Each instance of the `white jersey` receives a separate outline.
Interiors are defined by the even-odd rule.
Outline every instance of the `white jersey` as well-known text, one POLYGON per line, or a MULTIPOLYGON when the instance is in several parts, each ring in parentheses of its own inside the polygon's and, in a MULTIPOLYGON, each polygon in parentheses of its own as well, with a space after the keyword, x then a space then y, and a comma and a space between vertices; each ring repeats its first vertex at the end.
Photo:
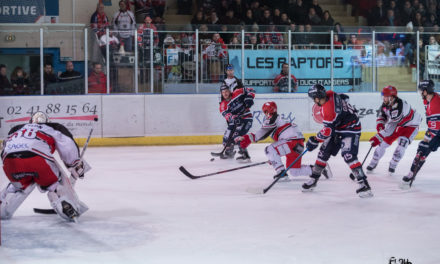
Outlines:
POLYGON ((393 104, 389 106, 382 104, 379 115, 377 119, 377 124, 381 123, 385 125, 385 129, 384 129, 379 132, 383 137, 387 137, 392 135, 398 127, 417 127, 421 124, 422 119, 421 115, 414 110, 407 102, 397 97, 393 104))
POLYGON ((57 123, 37 124, 32 124, 18 125, 11 129, 6 140, 3 141, 3 150, 1 155, 3 160, 10 154, 14 154, 27 153, 31 152, 53 162, 54 159, 53 154, 56 149, 66 166, 71 167, 79 158, 79 150, 70 132, 62 125, 57 123))
POLYGON ((234 76, 233 78, 227 78, 223 80, 223 84, 227 86, 231 92, 235 90, 235 89, 242 88, 244 87, 241 81, 241 80, 234 76))
POLYGON ((119 11, 114 14, 113 23, 114 26, 117 30, 121 38, 128 38, 134 34, 133 31, 135 28, 136 23, 135 20, 134 16, 132 12, 128 10, 124 12, 119 11))
POLYGON ((275 141, 286 140, 286 141, 298 139, 304 139, 302 132, 298 128, 296 124, 285 119, 280 116, 281 115, 275 114, 271 119, 267 119, 263 121, 262 127, 254 134, 250 132, 250 137, 253 142, 257 142, 258 141, 263 140, 269 136, 271 136, 275 141))

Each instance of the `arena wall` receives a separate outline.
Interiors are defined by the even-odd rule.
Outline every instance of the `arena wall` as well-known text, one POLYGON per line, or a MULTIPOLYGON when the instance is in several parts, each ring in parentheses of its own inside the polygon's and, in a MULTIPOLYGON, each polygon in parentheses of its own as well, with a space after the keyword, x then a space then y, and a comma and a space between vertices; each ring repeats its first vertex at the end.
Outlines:
MULTIPOLYGON (((221 142, 221 138, 226 126, 225 122, 218 109, 219 103, 219 96, 214 94, 196 95, 192 94, 182 95, 158 95, 147 94, 143 95, 108 95, 48 96, 0 97, 0 137, 5 138, 11 127, 29 120, 30 114, 37 111, 42 111, 48 114, 53 122, 60 122, 70 129, 81 145, 92 127, 94 128, 92 145, 168 145, 191 144, 213 144, 221 142), (95 123, 94 118, 99 118, 95 123)), ((313 102, 304 94, 257 94, 253 108, 254 122, 251 131, 257 130, 263 121, 262 104, 267 101, 275 101, 278 105, 278 112, 297 124, 307 137, 316 133, 322 126, 314 121, 312 114, 313 102)), ((381 97, 379 93, 352 93, 349 101, 356 107, 361 118, 363 135, 362 140, 368 140, 375 132, 377 110, 381 102, 381 97)), ((405 99, 420 113, 424 116, 424 107, 420 96, 416 93, 400 93, 399 96, 405 99)), ((423 121, 420 131, 426 130, 426 125, 423 121)))

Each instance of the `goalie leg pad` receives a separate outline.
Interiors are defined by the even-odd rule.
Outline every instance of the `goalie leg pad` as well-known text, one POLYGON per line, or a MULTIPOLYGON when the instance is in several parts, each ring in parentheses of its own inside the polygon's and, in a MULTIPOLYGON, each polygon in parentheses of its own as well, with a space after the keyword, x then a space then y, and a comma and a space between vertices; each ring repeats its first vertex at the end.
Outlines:
POLYGON ((76 193, 73 189, 70 182, 67 178, 63 177, 62 176, 62 180, 52 185, 48 189, 48 193, 47 195, 52 207, 60 217, 66 220, 70 221, 74 221, 78 217, 88 210, 88 208, 85 204, 80 201, 76 193))
POLYGON ((1 202, 0 207, 0 213, 1 219, 10 219, 18 208, 28 196, 34 189, 36 185, 35 183, 30 184, 23 190, 22 188, 18 187, 19 183, 9 183, 7 187, 0 193, 0 198, 1 202))

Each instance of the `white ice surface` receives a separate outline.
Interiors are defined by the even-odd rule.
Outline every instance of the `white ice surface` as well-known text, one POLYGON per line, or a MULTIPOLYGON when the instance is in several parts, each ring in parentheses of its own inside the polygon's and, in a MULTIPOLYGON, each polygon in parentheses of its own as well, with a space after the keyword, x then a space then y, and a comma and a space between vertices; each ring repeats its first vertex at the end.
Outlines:
MULTIPOLYGON (((249 187, 265 187, 272 182, 273 169, 267 164, 256 167, 196 180, 185 177, 178 169, 181 164, 196 175, 243 165, 232 161, 217 160, 210 162, 210 151, 220 151, 221 146, 189 146, 89 148, 85 156, 93 168, 83 181, 77 182, 76 189, 80 197, 91 209, 80 218, 79 224, 67 223, 55 215, 36 215, 31 208, 49 208, 47 197, 36 189, 17 211, 13 219, 1 222, 3 244, 0 248, 0 263, 43 263, 47 264, 74 263, 245 263, 336 263, 340 264, 387 263, 390 257, 409 259, 414 264, 440 263, 439 239, 440 235, 440 152, 432 153, 418 176, 412 189, 405 191, 398 189, 399 181, 409 170, 418 142, 414 142, 408 149, 394 176, 387 175, 388 164, 395 146, 390 148, 374 173, 368 176, 374 193, 374 198, 361 199, 354 193, 357 185, 348 178, 349 170, 339 155, 329 160, 335 177, 330 180, 321 180, 313 193, 301 193, 300 186, 308 177, 299 177, 290 182, 277 183, 266 195, 249 194, 245 190, 249 187)), ((250 154, 255 162, 265 160, 264 151, 265 144, 250 145, 250 154)), ((303 164, 313 163, 317 155, 316 151, 304 155, 303 164)), ((361 162, 369 147, 368 142, 362 142, 359 156, 361 162)), ((6 177, 0 172, 0 188, 6 185, 6 177)))

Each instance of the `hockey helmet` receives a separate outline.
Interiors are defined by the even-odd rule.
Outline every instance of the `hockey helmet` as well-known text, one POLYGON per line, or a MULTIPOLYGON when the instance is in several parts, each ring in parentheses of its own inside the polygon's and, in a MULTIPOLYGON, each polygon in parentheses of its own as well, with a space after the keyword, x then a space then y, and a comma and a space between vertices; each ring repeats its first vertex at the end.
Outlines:
POLYGON ((321 99, 326 98, 326 91, 324 87, 320 84, 316 84, 309 88, 308 92, 308 96, 312 99, 318 98, 321 99))
POLYGON ((48 123, 49 121, 49 117, 44 113, 40 111, 39 111, 35 113, 34 113, 31 118, 30 123, 37 123, 35 124, 48 123))
POLYGON ((230 70, 234 70, 234 66, 231 64, 226 64, 225 67, 225 71, 230 70))
POLYGON ((435 85, 433 81, 429 79, 430 80, 424 80, 420 82, 418 86, 418 90, 422 92, 425 91, 427 91, 428 94, 432 94, 434 93, 434 89, 435 85))
POLYGON ((269 114, 273 114, 277 112, 277 106, 275 102, 271 101, 264 103, 262 107, 262 110, 264 114, 269 113, 269 114))
POLYGON ((393 86, 390 85, 385 87, 382 90, 382 96, 392 96, 397 97, 397 93, 398 95, 397 89, 393 86))

